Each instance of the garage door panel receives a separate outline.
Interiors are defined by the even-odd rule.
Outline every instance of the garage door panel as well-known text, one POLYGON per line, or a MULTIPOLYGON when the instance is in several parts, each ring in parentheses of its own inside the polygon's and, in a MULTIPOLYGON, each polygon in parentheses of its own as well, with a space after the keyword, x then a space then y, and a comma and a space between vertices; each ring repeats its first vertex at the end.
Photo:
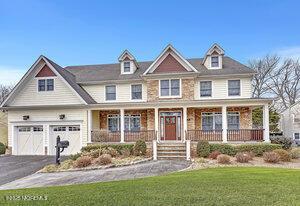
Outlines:
POLYGON ((52 147, 51 147, 52 152, 50 153, 55 154, 56 148, 55 149, 57 135, 58 136, 59 136, 62 142, 63 141, 69 141, 69 147, 65 149, 64 150, 61 154, 62 155, 66 155, 75 154, 79 152, 80 152, 81 147, 80 138, 80 126, 78 125, 73 125, 71 126, 53 126, 51 130, 52 131, 50 136, 52 147))
POLYGON ((37 127, 35 126, 21 126, 23 127, 18 127, 17 140, 17 154, 20 155, 43 155, 43 131, 42 127, 40 128, 38 132, 36 129, 33 129, 37 127))

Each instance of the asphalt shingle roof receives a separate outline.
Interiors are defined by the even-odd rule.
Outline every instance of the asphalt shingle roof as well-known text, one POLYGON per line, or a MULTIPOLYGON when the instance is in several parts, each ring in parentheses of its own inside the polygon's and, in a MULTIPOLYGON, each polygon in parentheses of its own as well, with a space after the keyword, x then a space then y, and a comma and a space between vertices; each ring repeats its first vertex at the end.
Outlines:
MULTIPOLYGON (((89 65, 75 66, 69 66, 65 67, 65 70, 72 74, 76 77, 76 82, 81 83, 105 81, 116 80, 126 80, 141 79, 141 76, 147 69, 152 63, 154 61, 147 61, 143 62, 138 62, 139 67, 134 74, 127 74, 125 75, 120 73, 120 63, 110 64, 89 65)), ((199 76, 212 75, 222 75, 247 74, 251 74, 255 73, 253 70, 229 57, 224 56, 223 61, 223 68, 214 70, 215 69, 208 69, 202 64, 203 58, 199 58, 187 59, 187 61, 195 67, 199 72, 199 76)))

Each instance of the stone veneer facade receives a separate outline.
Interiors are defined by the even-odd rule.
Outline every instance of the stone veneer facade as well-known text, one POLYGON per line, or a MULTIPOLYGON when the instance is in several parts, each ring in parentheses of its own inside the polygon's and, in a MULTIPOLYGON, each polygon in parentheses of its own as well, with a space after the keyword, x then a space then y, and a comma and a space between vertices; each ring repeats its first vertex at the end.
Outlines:
MULTIPOLYGON (((179 99, 182 100, 194 100, 194 94, 195 80, 190 78, 191 79, 183 79, 181 80, 181 84, 182 98, 179 99)), ((148 90, 147 93, 148 101, 152 102, 153 101, 158 101, 159 99, 159 80, 147 80, 147 86, 148 90)), ((177 99, 175 98, 167 98, 170 99, 177 99)))

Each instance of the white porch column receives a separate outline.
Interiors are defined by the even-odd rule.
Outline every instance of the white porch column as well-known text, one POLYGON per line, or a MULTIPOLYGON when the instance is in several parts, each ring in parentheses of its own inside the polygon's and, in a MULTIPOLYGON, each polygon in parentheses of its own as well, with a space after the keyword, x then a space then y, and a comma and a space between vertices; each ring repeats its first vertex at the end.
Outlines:
POLYGON ((87 120, 88 128, 88 138, 87 142, 90 143, 92 142, 92 133, 91 135, 92 131, 92 110, 88 110, 88 114, 87 112, 88 118, 88 122, 87 120))
POLYGON ((121 137, 121 142, 124 143, 125 142, 125 138, 124 129, 125 129, 124 124, 124 109, 120 109, 120 123, 121 137))
POLYGON ((269 105, 267 104, 263 106, 263 120, 264 136, 264 141, 266 142, 270 142, 269 133, 269 105))
POLYGON ((157 160, 157 141, 155 140, 153 140, 153 160, 157 160))
POLYGON ((222 137, 223 143, 227 143, 227 106, 222 106, 222 137))
POLYGON ((182 140, 186 141, 186 137, 187 127, 187 107, 183 107, 183 118, 182 116, 183 120, 183 133, 184 131, 183 135, 184 139, 182 140))
POLYGON ((155 110, 154 114, 155 124, 155 130, 157 135, 157 139, 158 141, 160 136, 159 129, 159 115, 158 108, 154 108, 155 110))

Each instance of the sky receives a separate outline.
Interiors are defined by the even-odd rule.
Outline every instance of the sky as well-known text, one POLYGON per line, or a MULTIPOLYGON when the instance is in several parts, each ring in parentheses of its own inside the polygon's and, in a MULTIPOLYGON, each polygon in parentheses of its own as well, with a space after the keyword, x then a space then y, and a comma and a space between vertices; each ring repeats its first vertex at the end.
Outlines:
POLYGON ((284 57, 291 57, 296 58, 300 57, 300 1, 283 0, 262 0, 240 1, 236 0, 212 1, 183 1, 169 0, 133 1, 129 0, 123 1, 110 0, 104 1, 99 1, 88 0, 84 1, 48 0, 0 0, 0 84, 16 84, 38 57, 42 54, 46 56, 62 66, 110 63, 116 62, 123 50, 128 49, 138 61, 151 60, 155 59, 167 44, 171 43, 185 58, 203 57, 205 53, 213 43, 218 43, 225 50, 225 54, 245 64, 251 59, 259 58, 267 54, 278 54, 284 57))

